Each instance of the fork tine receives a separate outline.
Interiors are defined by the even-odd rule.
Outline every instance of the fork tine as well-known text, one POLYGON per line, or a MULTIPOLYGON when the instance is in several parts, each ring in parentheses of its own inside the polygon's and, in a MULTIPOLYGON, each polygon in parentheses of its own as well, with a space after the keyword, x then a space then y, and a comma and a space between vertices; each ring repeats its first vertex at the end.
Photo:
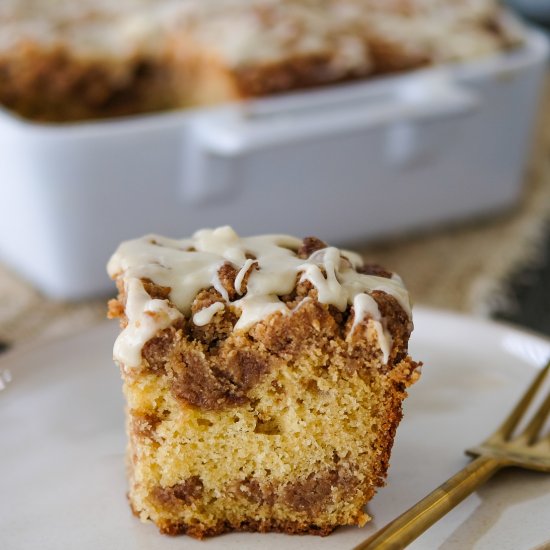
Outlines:
POLYGON ((519 423, 523 415, 526 411, 536 393, 543 383, 550 370, 550 360, 546 365, 544 369, 542 369, 511 413, 508 417, 495 433, 495 435, 504 439, 509 439, 512 434, 519 423))
POLYGON ((520 436, 522 438, 528 441, 528 443, 534 443, 536 440, 540 430, 542 429, 550 413, 550 391, 528 425, 520 436))

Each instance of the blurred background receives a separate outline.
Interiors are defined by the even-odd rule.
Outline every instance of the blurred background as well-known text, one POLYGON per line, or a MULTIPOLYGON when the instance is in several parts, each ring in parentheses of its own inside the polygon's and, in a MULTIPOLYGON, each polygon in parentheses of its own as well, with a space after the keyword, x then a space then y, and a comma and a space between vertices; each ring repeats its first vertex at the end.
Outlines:
POLYGON ((547 85, 550 0, 509 0, 505 5, 492 0, 309 0, 215 2, 125 0, 115 4, 105 1, 7 0, 0 7, 0 349, 77 330, 104 318, 106 297, 115 292, 104 266, 120 241, 153 232, 181 238, 202 227, 230 224, 243 234, 273 232, 317 236, 333 244, 351 247, 402 275, 417 304, 497 318, 550 335, 550 97, 547 85))

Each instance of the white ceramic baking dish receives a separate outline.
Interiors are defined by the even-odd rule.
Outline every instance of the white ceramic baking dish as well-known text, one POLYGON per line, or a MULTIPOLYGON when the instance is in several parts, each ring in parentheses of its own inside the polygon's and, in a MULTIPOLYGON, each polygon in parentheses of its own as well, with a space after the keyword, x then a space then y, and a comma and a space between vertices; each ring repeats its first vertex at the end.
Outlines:
POLYGON ((546 40, 535 31, 529 31, 525 46, 516 51, 462 65, 435 68, 392 77, 222 107, 94 123, 63 125, 35 125, 0 110, 0 257, 51 297, 75 299, 110 291, 112 284, 106 277, 104 265, 120 240, 152 232, 182 237, 203 226, 232 224, 240 233, 285 232, 303 236, 313 234, 334 243, 373 239, 389 234, 469 217, 508 207, 517 200, 548 51, 546 40))

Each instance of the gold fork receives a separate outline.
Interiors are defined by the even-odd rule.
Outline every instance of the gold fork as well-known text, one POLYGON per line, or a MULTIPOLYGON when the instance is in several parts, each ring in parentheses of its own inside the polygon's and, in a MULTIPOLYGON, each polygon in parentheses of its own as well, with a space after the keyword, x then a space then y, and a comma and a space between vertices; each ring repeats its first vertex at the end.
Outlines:
POLYGON ((499 470, 510 466, 550 473, 550 436, 541 437, 541 432, 550 414, 550 391, 527 425, 520 433, 516 434, 517 429, 527 418, 527 412, 550 370, 550 361, 538 375, 509 416, 495 433, 478 446, 467 450, 467 454, 477 458, 419 502, 354 549, 357 550, 398 550, 404 548, 452 509, 499 470))

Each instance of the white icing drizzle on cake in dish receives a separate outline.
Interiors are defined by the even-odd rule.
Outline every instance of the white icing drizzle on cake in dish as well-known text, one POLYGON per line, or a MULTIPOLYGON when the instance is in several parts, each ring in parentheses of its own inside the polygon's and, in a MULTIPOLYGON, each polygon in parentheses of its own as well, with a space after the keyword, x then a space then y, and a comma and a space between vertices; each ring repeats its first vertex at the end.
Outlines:
POLYGON ((123 278, 127 300, 125 309, 128 323, 115 342, 114 358, 126 367, 136 367, 140 364, 142 346, 158 332, 184 316, 190 317, 192 303, 200 290, 212 287, 218 291, 222 299, 194 314, 192 320, 197 326, 204 326, 228 305, 238 308, 241 314, 234 330, 245 329, 277 312, 284 315, 292 314, 292 310, 278 297, 291 293, 298 277, 302 281, 309 281, 317 291, 319 302, 332 305, 343 311, 351 304, 354 309, 354 327, 367 317, 374 324, 384 361, 387 362, 391 348, 391 335, 385 330, 377 303, 370 295, 373 291, 382 291, 394 297, 410 318, 411 310, 409 295, 397 274, 389 278, 359 273, 356 269, 363 265, 363 260, 355 253, 330 247, 316 251, 305 260, 295 254, 303 242, 299 239, 284 235, 266 235, 242 238, 231 228, 227 226, 215 229, 206 229, 196 232, 191 239, 177 240, 151 235, 122 243, 110 260, 107 269, 112 278, 123 278), (232 302, 219 277, 219 269, 228 262, 238 271, 234 286, 239 297, 232 302), (146 278, 157 285, 170 288, 169 300, 151 299, 142 282, 146 278), (246 273, 249 273, 246 289, 242 288, 246 273))
POLYGON ((373 67, 369 42, 372 34, 403 45, 413 53, 429 55, 431 62, 442 62, 479 56, 499 51, 509 42, 521 41, 521 30, 506 14, 498 0, 116 0, 0 0, 0 53, 28 40, 44 45, 66 45, 73 53, 87 57, 104 57, 111 60, 124 59, 137 53, 162 54, 167 44, 184 37, 183 47, 189 47, 185 40, 190 36, 195 47, 218 56, 232 68, 313 54, 330 55, 331 63, 323 69, 345 76, 348 71, 359 75, 368 74, 373 67), (492 29, 490 23, 496 23, 501 36, 492 29))

